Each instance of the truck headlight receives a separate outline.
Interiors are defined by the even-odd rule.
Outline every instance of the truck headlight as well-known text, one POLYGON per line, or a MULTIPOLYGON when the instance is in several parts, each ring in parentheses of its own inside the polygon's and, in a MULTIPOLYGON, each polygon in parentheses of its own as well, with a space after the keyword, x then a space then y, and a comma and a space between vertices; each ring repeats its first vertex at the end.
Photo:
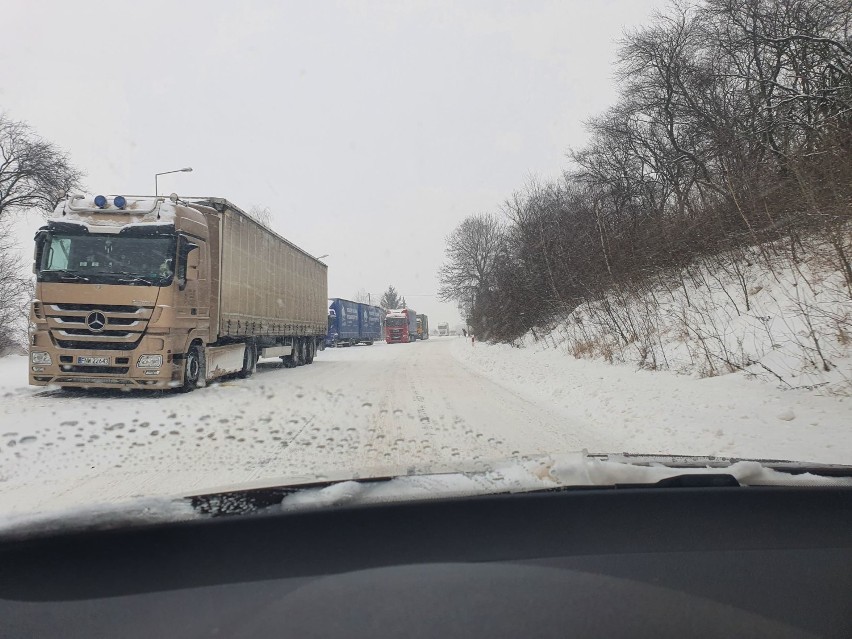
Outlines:
POLYGON ((137 362, 137 367, 142 368, 158 368, 162 366, 163 362, 163 356, 158 354, 145 354, 140 356, 137 362))
POLYGON ((33 364, 46 365, 52 365, 52 359, 49 353, 45 352, 35 352, 35 351, 31 353, 31 360, 33 364))

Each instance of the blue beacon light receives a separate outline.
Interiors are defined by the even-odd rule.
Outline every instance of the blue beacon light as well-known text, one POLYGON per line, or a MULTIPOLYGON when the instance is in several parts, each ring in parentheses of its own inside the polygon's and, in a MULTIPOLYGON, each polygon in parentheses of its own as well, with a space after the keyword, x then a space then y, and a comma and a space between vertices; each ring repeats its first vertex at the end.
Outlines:
POLYGON ((106 207, 107 205, 107 199, 104 195, 99 195, 94 198, 94 202, 97 207, 102 209, 106 207))

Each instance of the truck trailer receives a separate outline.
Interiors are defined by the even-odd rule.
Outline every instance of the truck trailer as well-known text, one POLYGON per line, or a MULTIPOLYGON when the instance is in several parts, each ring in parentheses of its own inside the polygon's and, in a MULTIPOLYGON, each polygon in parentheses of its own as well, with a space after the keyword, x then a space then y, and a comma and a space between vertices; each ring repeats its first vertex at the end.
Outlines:
POLYGON ((417 316, 415 310, 404 308, 402 309, 392 310, 388 312, 385 319, 386 341, 389 344, 395 343, 412 342, 417 339, 417 316))
POLYGON ((417 339, 424 340, 429 339, 428 315, 423 314, 419 314, 416 316, 417 320, 417 339))
POLYGON ((339 298, 329 299, 328 324, 328 330, 325 340, 326 346, 334 347, 339 346, 352 346, 359 343, 371 345, 376 341, 382 339, 382 319, 385 312, 382 308, 339 298))
POLYGON ((327 265, 259 223, 225 199, 136 196, 69 196, 61 202, 35 237, 36 294, 31 308, 30 363, 29 380, 32 385, 55 384, 65 388, 194 389, 217 377, 235 373, 243 377, 251 376, 260 357, 280 357, 288 368, 311 363, 324 342, 327 326, 327 265))

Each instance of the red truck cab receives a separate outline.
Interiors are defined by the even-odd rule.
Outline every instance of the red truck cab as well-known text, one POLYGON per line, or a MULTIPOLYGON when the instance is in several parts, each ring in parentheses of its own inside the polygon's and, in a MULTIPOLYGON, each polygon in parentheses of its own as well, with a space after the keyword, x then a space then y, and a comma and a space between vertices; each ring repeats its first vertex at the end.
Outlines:
POLYGON ((417 336, 417 316, 415 310, 405 308, 388 311, 385 321, 386 343, 393 343, 412 342, 416 340, 417 336))

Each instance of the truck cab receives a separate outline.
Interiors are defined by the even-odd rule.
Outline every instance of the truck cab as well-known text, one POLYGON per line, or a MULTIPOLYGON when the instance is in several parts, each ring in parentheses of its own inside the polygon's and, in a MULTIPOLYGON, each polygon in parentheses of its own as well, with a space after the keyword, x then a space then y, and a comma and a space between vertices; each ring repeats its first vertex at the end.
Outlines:
POLYGON ((395 310, 388 312, 385 319, 386 341, 388 344, 397 343, 412 342, 417 339, 417 319, 416 312, 411 309, 404 308, 395 310))
POLYGON ((209 276, 209 228, 202 212, 159 198, 140 199, 73 196, 61 203, 35 237, 36 294, 31 309, 30 361, 29 382, 34 385, 59 384, 66 387, 169 388, 182 384, 182 363, 190 342, 197 337, 206 342, 209 338, 210 287, 209 276))

